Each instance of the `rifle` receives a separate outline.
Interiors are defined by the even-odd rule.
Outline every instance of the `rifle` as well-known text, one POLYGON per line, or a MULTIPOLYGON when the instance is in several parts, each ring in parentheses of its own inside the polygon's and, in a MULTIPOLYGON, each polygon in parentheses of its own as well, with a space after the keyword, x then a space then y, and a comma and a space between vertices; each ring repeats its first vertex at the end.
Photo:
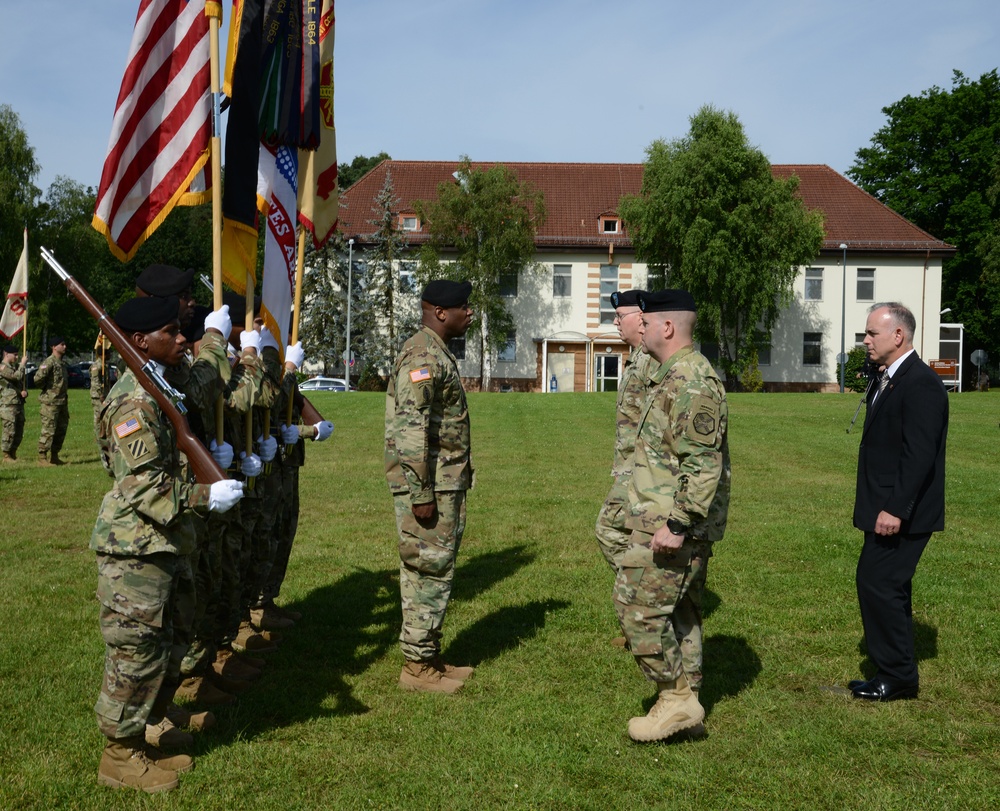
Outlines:
POLYGON ((178 446, 186 455, 196 479, 200 484, 210 484, 227 478, 208 450, 192 432, 185 416, 187 410, 183 403, 183 395, 167 383, 152 361, 146 361, 129 339, 90 295, 60 264, 46 247, 41 247, 41 254, 43 259, 64 282, 68 290, 97 321, 101 330, 118 352, 145 391, 153 398, 173 425, 178 446))

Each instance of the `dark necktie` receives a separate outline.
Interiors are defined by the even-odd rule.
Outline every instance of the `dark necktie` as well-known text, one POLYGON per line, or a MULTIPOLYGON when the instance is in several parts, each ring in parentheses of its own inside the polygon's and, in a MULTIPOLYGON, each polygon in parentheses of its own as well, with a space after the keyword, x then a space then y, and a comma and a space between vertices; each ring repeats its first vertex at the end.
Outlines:
POLYGON ((874 397, 873 398, 873 402, 884 390, 888 385, 891 379, 887 369, 880 374, 878 383, 878 387, 874 397))

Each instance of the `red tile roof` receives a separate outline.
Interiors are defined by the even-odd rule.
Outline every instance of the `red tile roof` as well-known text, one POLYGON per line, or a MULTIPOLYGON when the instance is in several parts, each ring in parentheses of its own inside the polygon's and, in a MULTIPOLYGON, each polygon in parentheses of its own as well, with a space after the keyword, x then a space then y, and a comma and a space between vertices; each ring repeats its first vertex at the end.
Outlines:
MULTIPOLYGON (((641 192, 643 164, 561 163, 509 163, 504 164, 515 172, 521 181, 528 181, 544 193, 548 217, 535 238, 539 248, 603 247, 613 242, 618 249, 632 247, 628 235, 600 233, 600 216, 615 213, 621 196, 641 192)), ((777 178, 800 177, 799 194, 808 208, 824 212, 826 234, 823 251, 838 251, 841 244, 870 253, 932 253, 936 255, 953 253, 954 249, 906 220, 826 165, 772 165, 772 172, 777 178)), ((391 173, 395 196, 400 200, 399 212, 414 212, 413 201, 434 199, 439 183, 452 181, 459 162, 384 160, 341 195, 339 230, 363 243, 372 230, 374 200, 384 184, 387 171, 391 173)), ((411 247, 427 241, 427 231, 406 233, 411 247)), ((488 168, 495 163, 473 162, 474 169, 488 168)))

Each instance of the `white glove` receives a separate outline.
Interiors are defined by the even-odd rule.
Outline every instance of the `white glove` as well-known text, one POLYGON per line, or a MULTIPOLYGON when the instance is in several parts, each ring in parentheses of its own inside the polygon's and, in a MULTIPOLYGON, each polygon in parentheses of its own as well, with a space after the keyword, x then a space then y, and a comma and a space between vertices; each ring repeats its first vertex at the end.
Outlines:
POLYGON ((232 445, 224 441, 219 445, 214 438, 210 444, 209 448, 215 460, 223 470, 227 470, 233 462, 234 454, 234 450, 232 445))
POLYGON ((297 370, 301 368, 304 362, 304 351, 300 340, 294 344, 287 346, 285 353, 285 362, 294 364, 297 370))
POLYGON ((259 333, 260 337, 260 346, 261 350, 265 348, 271 347, 277 352, 279 348, 277 341, 271 331, 266 326, 262 326, 259 333))
POLYGON ((272 436, 268 436, 265 440, 262 436, 258 437, 259 455, 262 462, 267 463, 272 461, 276 454, 278 445, 276 439, 272 436))
POLYGON ((261 337, 259 333, 253 330, 243 330, 240 336, 241 346, 241 350, 254 349, 259 355, 260 351, 260 347, 261 337))
POLYGON ((323 441, 329 438, 332 434, 334 430, 334 424, 327 419, 316 424, 315 426, 317 433, 315 441, 323 441))
POLYGON ((232 323, 229 311, 229 305, 222 305, 221 309, 210 312, 205 318, 204 325, 205 330, 214 329, 220 332, 224 338, 228 339, 232 331, 232 323))
POLYGON ((242 461, 240 467, 242 474, 248 478, 252 478, 256 477, 262 472, 263 466, 260 457, 252 453, 248 455, 242 451, 240 457, 242 461))
POLYGON ((299 438, 299 428, 295 425, 288 425, 282 424, 280 428, 283 444, 288 445, 292 445, 297 443, 299 438))
POLYGON ((213 483, 210 487, 209 510, 213 512, 224 513, 237 504, 244 495, 244 482, 226 479, 213 483))

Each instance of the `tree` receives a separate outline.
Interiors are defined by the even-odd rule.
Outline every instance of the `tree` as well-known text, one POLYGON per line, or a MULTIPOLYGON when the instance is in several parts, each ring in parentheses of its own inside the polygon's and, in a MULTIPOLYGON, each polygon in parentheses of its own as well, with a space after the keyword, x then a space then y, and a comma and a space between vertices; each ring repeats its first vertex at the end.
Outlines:
POLYGON ((467 156, 462 158, 457 173, 457 183, 441 183, 435 200, 417 202, 415 206, 431 237, 431 242, 421 251, 420 274, 422 279, 445 277, 473 282, 470 304, 476 316, 470 335, 479 337, 481 362, 480 385, 482 391, 489 390, 494 352, 506 344, 514 322, 501 292, 508 286, 514 284, 522 272, 534 267, 535 232, 546 216, 543 194, 528 183, 522 183, 510 169, 500 164, 475 170, 467 156), (444 253, 448 254, 448 263, 440 260, 444 253))
POLYGON ((0 282, 5 297, 23 247, 23 229, 28 226, 30 238, 34 227, 34 211, 40 191, 33 183, 40 170, 19 117, 9 105, 0 104, 0 282))
POLYGON ((342 191, 348 188, 365 174, 384 160, 391 159, 389 154, 383 151, 377 155, 369 157, 357 155, 349 165, 347 162, 338 164, 338 186, 342 191))
POLYGON ((374 218, 368 221, 375 228, 366 240, 370 245, 366 252, 365 288, 368 294, 367 302, 379 328, 370 332, 364 353, 371 370, 388 376, 394 359, 406 337, 417 329, 418 319, 412 296, 407 296, 401 285, 400 264, 407 252, 408 243, 396 225, 400 199, 395 196, 391 172, 387 172, 383 187, 375 198, 374 218))
POLYGON ((799 179, 775 180, 766 156, 750 144, 736 115, 705 106, 692 117, 689 135, 670 142, 656 140, 647 150, 641 194, 622 198, 619 212, 628 229, 638 258, 649 266, 649 288, 656 289, 668 285, 689 290, 698 302, 697 339, 719 344, 719 362, 730 389, 741 389, 741 377, 756 369, 756 345, 769 335, 782 309, 790 303, 798 267, 815 259, 824 239, 821 214, 807 211, 796 194, 799 179))
POLYGON ((996 232, 1000 211, 999 199, 989 188, 998 181, 994 171, 1000 158, 1000 78, 996 69, 971 82, 959 71, 954 71, 950 92, 934 86, 917 96, 908 96, 882 109, 889 121, 872 138, 871 146, 857 150, 856 161, 847 174, 863 189, 929 233, 957 247, 957 253, 943 263, 943 305, 953 309, 953 317, 965 324, 967 353, 985 347, 992 358, 1000 355, 1000 289, 991 273, 1000 257, 993 253, 991 234, 996 232))

